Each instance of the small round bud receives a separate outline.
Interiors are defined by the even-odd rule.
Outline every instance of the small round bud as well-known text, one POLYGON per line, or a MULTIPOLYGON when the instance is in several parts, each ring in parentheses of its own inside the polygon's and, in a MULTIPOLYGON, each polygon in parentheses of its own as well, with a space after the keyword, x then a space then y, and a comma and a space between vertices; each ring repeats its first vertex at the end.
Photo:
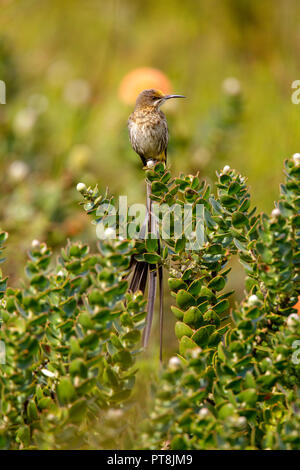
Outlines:
POLYGON ((122 418, 124 414, 124 412, 120 409, 110 409, 107 411, 106 418, 107 420, 112 421, 116 421, 122 418))
POLYGON ((293 158, 295 165, 299 165, 300 163, 300 153, 295 153, 293 156, 293 158))
POLYGON ((241 428, 245 426, 247 423, 247 419, 243 416, 239 416, 236 421, 237 427, 241 428))
POLYGON ((171 357, 168 364, 170 368, 177 368, 181 366, 181 362, 179 358, 175 356, 173 357, 171 357))
POLYGON ((251 295, 248 299, 248 304, 252 306, 255 306, 260 304, 260 302, 259 298, 255 295, 251 295))
POLYGON ((292 315, 291 313, 287 319, 287 325, 290 327, 296 326, 297 322, 299 322, 300 320, 298 314, 294 313, 292 313, 292 315))
POLYGON ((222 173, 226 174, 227 173, 230 171, 230 166, 226 165, 225 165, 222 171, 222 173))
POLYGON ((61 269, 57 274, 57 276, 62 277, 64 277, 64 273, 61 269))
POLYGON ((45 242, 41 248, 41 253, 44 254, 46 253, 48 248, 47 247, 46 243, 45 242))
POLYGON ((29 173, 29 168, 27 164, 21 160, 15 160, 15 161, 11 163, 8 169, 8 175, 11 180, 16 183, 23 181, 28 175, 29 173))
POLYGON ((203 350, 199 347, 195 348, 193 348, 191 354, 191 355, 193 359, 197 359, 202 351, 203 350))
POLYGON ((240 83, 238 79, 234 77, 227 77, 223 82, 222 87, 224 92, 229 95, 234 96, 238 95, 241 91, 241 87, 240 83))
POLYGON ((86 191, 87 188, 85 184, 80 182, 79 182, 76 187, 77 191, 80 192, 86 191))
POLYGON ((32 242, 32 248, 39 248, 40 246, 40 241, 36 239, 35 238, 32 242))
POLYGON ((202 419, 206 418, 208 417, 210 413, 208 409, 209 408, 203 407, 205 408, 200 409, 198 413, 198 416, 202 419))
POLYGON ((281 213, 280 209, 276 207, 275 210, 274 208, 271 214, 273 218, 278 218, 281 214, 281 213))
POLYGON ((149 168, 153 167, 155 162, 152 160, 148 160, 146 164, 148 168, 149 168))
POLYGON ((115 230, 113 228, 109 227, 106 229, 105 229, 104 233, 105 239, 107 239, 115 237, 115 230))

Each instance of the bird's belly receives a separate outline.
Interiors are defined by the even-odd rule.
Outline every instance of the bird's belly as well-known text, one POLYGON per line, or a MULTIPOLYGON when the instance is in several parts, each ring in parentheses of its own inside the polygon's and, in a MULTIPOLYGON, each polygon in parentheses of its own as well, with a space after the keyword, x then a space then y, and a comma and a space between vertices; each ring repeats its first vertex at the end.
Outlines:
POLYGON ((135 123, 131 123, 130 128, 130 135, 133 147, 136 152, 141 155, 146 159, 158 159, 163 151, 165 150, 167 144, 166 127, 159 125, 146 125, 148 124, 139 125, 135 123))

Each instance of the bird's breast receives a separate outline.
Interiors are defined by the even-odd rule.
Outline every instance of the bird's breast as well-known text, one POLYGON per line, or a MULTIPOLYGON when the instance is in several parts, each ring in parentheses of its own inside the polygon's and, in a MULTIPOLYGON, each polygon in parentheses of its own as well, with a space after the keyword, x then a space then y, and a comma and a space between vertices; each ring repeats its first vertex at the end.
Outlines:
POLYGON ((166 120, 164 117, 157 113, 133 113, 130 117, 128 123, 129 134, 132 146, 135 151, 146 159, 154 159, 160 155, 166 148, 168 143, 168 130, 166 120))

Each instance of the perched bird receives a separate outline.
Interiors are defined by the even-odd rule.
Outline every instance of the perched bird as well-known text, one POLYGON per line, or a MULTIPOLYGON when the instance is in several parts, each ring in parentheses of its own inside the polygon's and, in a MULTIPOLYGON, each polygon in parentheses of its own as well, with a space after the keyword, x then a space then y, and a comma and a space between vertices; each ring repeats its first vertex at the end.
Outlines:
POLYGON ((159 161, 165 162, 167 157, 168 135, 168 130, 167 121, 164 113, 160 110, 160 106, 167 100, 173 98, 185 98, 181 95, 164 95, 161 91, 153 89, 143 91, 138 95, 135 108, 128 120, 128 125, 130 140, 133 149, 141 158, 144 165, 150 160, 154 162, 159 161))
MULTIPOLYGON (((158 162, 166 162, 167 158, 168 134, 167 120, 160 107, 167 100, 173 98, 185 98, 181 95, 165 95, 161 91, 153 89, 149 89, 143 91, 138 95, 135 108, 128 120, 128 126, 130 141, 133 149, 140 156, 144 166, 151 166, 158 162)), ((160 301, 160 360, 162 360, 162 339, 163 317, 163 275, 162 266, 158 266, 139 261, 133 260, 134 271, 130 285, 130 290, 134 292, 140 289, 144 294, 146 287, 149 272, 149 281, 146 324, 143 336, 143 346, 147 346, 151 330, 157 286, 157 274, 159 279, 160 301)), ((143 229, 140 234, 141 238, 145 237, 147 232, 152 235, 157 233, 156 223, 152 214, 151 186, 147 183, 147 214, 143 229)))

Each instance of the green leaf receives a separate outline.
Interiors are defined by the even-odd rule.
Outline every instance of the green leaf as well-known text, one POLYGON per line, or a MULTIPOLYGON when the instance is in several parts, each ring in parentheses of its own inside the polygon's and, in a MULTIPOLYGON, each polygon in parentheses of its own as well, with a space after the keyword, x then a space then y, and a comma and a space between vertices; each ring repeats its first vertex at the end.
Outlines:
POLYGON ((184 314, 185 312, 181 310, 174 306, 171 306, 171 310, 177 319, 182 320, 184 316, 184 314))
POLYGON ((82 397, 73 404, 69 410, 69 417, 71 422, 74 423, 81 423, 85 415, 87 408, 87 401, 85 397, 82 397))
POLYGON ((46 313, 39 315, 29 322, 29 325, 34 326, 44 325, 47 321, 48 317, 48 314, 44 314, 46 313))
POLYGON ((155 253, 145 253, 144 256, 145 261, 146 261, 150 264, 156 264, 160 262, 161 262, 161 256, 155 253))
POLYGON ((257 394, 255 389, 250 389, 252 388, 245 390, 240 393, 239 393, 237 397, 240 403, 245 402, 248 408, 249 407, 253 407, 256 405, 257 399, 257 394))
POLYGON ((203 281, 199 279, 195 279, 191 284, 188 289, 188 292, 192 295, 196 297, 198 296, 201 290, 202 284, 203 286, 203 281))
POLYGON ((225 196, 221 196, 220 200, 222 204, 223 205, 227 208, 232 208, 237 206, 238 204, 238 200, 231 196, 229 196, 223 195, 225 196))
POLYGON ((74 314, 76 306, 76 300, 72 297, 61 304, 61 307, 65 313, 67 317, 71 317, 74 314))
POLYGON ((224 299, 222 300, 212 307, 215 312, 219 315, 225 311, 229 308, 229 301, 226 299, 224 299))
MULTIPOLYGON (((6 291, 7 287, 7 283, 8 277, 1 279, 0 280, 0 292, 2 293, 6 291)), ((0 274, 1 276, 1 272, 0 274)))
POLYGON ((235 410, 234 406, 230 403, 227 403, 222 406, 218 412, 218 415, 219 419, 224 420, 230 416, 232 416, 235 414, 235 410))
POLYGON ((102 293, 97 290, 93 290, 89 295, 89 302, 92 306, 93 305, 105 306, 104 297, 102 293))
POLYGON ((176 322, 175 329, 175 333, 177 338, 180 339, 184 336, 192 337, 190 336, 192 336, 194 332, 189 326, 182 322, 176 322))
POLYGON ((79 316, 78 318, 78 322, 83 326, 88 329, 92 329, 94 325, 91 316, 86 312, 82 312, 79 316))
POLYGON ((190 338, 186 336, 183 336, 180 341, 179 350, 180 354, 183 356, 190 350, 195 348, 198 347, 196 343, 190 338))
POLYGON ((239 212, 235 212, 232 216, 232 223, 235 228, 241 228, 248 225, 248 219, 243 213, 239 212))
POLYGON ((61 380, 58 384, 56 390, 58 399, 61 405, 64 405, 69 403, 73 401, 76 396, 76 392, 74 387, 69 378, 65 377, 61 379, 61 380))
POLYGON ((185 248, 186 241, 184 237, 177 239, 177 240, 175 244, 175 252, 178 253, 182 252, 185 248))
POLYGON ((230 185, 228 189, 228 194, 231 195, 237 194, 240 190, 241 188, 240 184, 235 181, 233 181, 230 185))
POLYGON ((181 289, 185 289, 187 288, 186 284, 183 280, 175 278, 169 278, 168 281, 169 286, 172 291, 176 292, 181 289))
POLYGON ((48 288, 49 284, 49 282, 46 276, 42 275, 35 275, 31 280, 30 284, 40 291, 46 290, 48 288))
POLYGON ((208 288, 213 290, 220 291, 225 287, 225 279, 221 276, 217 276, 211 280, 208 285, 208 288))
POLYGON ((78 359, 73 360, 70 365, 69 371, 72 376, 76 376, 84 378, 86 378, 88 370, 86 365, 82 359, 80 358, 76 358, 78 359))
POLYGON ((147 251, 151 253, 153 252, 157 252, 158 250, 158 239, 153 238, 148 238, 146 241, 146 245, 147 251))
POLYGON ((22 443, 24 447, 27 447, 29 445, 30 441, 30 430, 29 426, 25 425, 23 425, 18 428, 16 435, 16 441, 22 443))
POLYGON ((53 406, 53 402, 51 398, 49 397, 42 397, 38 402, 38 407, 40 410, 49 409, 53 406))
POLYGON ((248 211, 248 210, 250 206, 250 199, 248 198, 249 199, 245 199, 241 204, 239 208, 238 207, 239 212, 244 212, 248 211))
POLYGON ((98 335, 95 333, 91 333, 87 335, 81 340, 80 341, 80 346, 83 347, 88 347, 92 349, 94 347, 98 344, 99 340, 98 335))
POLYGON ((166 194, 168 191, 168 187, 164 184, 158 181, 154 181, 152 184, 151 189, 152 194, 158 196, 166 194))
POLYGON ((38 419, 38 410, 35 401, 32 399, 31 399, 28 404, 27 409, 27 415, 29 419, 29 421, 34 421, 38 419))
POLYGON ((128 369, 133 364, 133 360, 131 355, 129 351, 125 350, 121 350, 114 354, 112 357, 113 362, 118 364, 124 369, 128 369))
POLYGON ((192 306, 185 312, 183 317, 184 323, 193 325, 198 324, 196 325, 200 326, 199 323, 201 324, 203 322, 202 318, 203 319, 202 313, 200 311, 197 307, 192 306))
POLYGON ((122 340, 128 343, 132 346, 136 343, 140 341, 141 335, 140 331, 138 330, 134 330, 130 331, 122 336, 122 340))
POLYGON ((192 339, 197 345, 203 347, 207 344, 212 333, 215 331, 216 327, 213 325, 207 325, 202 327, 201 327, 193 334, 192 339))
POLYGON ((202 286, 199 295, 200 298, 201 296, 201 299, 210 299, 215 296, 214 295, 212 291, 208 287, 204 286, 202 286))
POLYGON ((186 310, 191 306, 195 305, 195 300, 193 296, 184 290, 182 289, 177 293, 176 297, 176 301, 179 308, 186 310))

